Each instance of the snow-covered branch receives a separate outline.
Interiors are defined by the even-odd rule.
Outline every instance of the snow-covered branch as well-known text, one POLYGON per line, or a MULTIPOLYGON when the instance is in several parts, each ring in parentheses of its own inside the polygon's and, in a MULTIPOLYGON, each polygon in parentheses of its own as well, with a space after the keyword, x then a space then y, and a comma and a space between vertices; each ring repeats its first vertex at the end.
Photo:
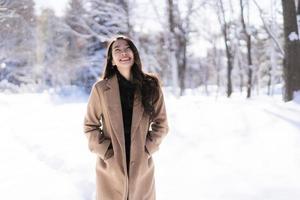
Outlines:
POLYGON ((267 33, 272 39, 274 42, 280 53, 281 58, 285 57, 284 56, 284 51, 280 43, 276 37, 275 36, 271 29, 268 25, 266 21, 265 20, 264 16, 264 12, 260 6, 258 4, 256 0, 253 0, 254 3, 259 11, 260 15, 260 19, 262 20, 264 27, 267 33))

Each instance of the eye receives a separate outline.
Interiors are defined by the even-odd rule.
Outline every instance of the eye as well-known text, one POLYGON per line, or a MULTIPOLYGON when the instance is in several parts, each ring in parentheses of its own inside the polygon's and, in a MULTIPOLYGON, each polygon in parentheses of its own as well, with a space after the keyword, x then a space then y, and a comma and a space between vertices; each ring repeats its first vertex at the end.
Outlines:
POLYGON ((120 52, 120 49, 115 49, 116 54, 117 53, 120 52))

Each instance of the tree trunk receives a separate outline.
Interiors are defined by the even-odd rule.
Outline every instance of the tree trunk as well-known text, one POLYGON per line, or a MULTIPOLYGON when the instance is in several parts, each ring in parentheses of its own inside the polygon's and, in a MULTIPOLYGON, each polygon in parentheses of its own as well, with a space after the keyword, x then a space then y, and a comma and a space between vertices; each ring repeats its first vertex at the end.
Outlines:
POLYGON ((251 47, 251 35, 247 30, 247 29, 244 17, 244 9, 243 0, 240 0, 241 17, 241 21, 243 29, 244 34, 246 38, 247 48, 247 54, 248 68, 247 77, 248 75, 247 88, 247 98, 251 98, 252 82, 253 67, 252 64, 251 47))
POLYGON ((220 10, 221 14, 220 12, 219 20, 222 27, 222 32, 224 39, 225 47, 226 51, 227 63, 227 97, 230 97, 232 93, 232 82, 231 75, 233 67, 232 64, 233 56, 231 50, 231 46, 229 46, 230 40, 229 36, 228 35, 229 28, 229 24, 226 22, 224 6, 223 5, 223 1, 221 0, 219 0, 220 10))
POLYGON ((178 67, 175 54, 176 48, 175 28, 174 15, 173 11, 174 5, 173 0, 167 0, 167 9, 168 17, 169 33, 170 35, 168 43, 169 45, 169 64, 171 68, 172 78, 172 82, 173 92, 177 97, 178 93, 178 67))
POLYGON ((230 97, 233 91, 232 88, 232 81, 231 77, 232 71, 232 55, 230 49, 230 48, 227 43, 228 43, 229 39, 228 41, 227 33, 224 34, 226 35, 225 38, 226 38, 225 41, 226 50, 227 62, 227 97, 230 97))
POLYGON ((297 48, 298 52, 297 52, 298 54, 297 59, 298 57, 296 68, 297 66, 296 70, 297 78, 296 76, 295 90, 300 90, 300 56, 299 58, 300 54, 300 0, 298 0, 297 12, 297 16, 295 17, 297 17, 298 33, 298 37, 297 48))
POLYGON ((180 37, 180 45, 182 49, 182 51, 179 51, 181 55, 182 53, 182 59, 180 65, 178 66, 179 68, 179 75, 178 73, 180 84, 180 96, 182 96, 184 92, 185 88, 185 82, 186 66, 186 49, 187 45, 186 42, 187 44, 186 38, 182 37, 181 39, 180 37))
POLYGON ((248 74, 247 91, 247 98, 250 98, 251 97, 252 81, 253 68, 252 64, 251 49, 251 36, 249 33, 247 36, 247 51, 248 67, 248 74))
POLYGON ((272 70, 271 66, 269 67, 268 76, 267 89, 267 93, 270 97, 271 96, 271 92, 272 78, 271 70, 272 70))
POLYGON ((300 33, 300 0, 298 0, 297 11, 297 21, 298 29, 298 33, 300 33))
POLYGON ((284 92, 283 96, 285 101, 289 101, 293 99, 293 92, 300 89, 299 77, 300 59, 299 52, 298 54, 299 49, 298 30, 296 16, 296 11, 295 4, 294 0, 282 0, 283 15, 284 25, 284 35, 285 47, 284 45, 285 53, 283 63, 284 68, 283 69, 285 85, 284 92))

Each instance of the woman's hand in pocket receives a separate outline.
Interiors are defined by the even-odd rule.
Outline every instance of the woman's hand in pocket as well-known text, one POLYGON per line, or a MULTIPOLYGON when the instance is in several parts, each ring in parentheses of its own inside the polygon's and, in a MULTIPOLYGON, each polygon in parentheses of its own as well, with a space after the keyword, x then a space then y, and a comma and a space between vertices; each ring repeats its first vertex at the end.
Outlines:
POLYGON ((147 149, 145 145, 145 151, 149 159, 151 156, 151 155, 147 149))
POLYGON ((110 158, 114 155, 114 153, 113 148, 111 143, 107 150, 104 156, 104 160, 106 160, 110 158))

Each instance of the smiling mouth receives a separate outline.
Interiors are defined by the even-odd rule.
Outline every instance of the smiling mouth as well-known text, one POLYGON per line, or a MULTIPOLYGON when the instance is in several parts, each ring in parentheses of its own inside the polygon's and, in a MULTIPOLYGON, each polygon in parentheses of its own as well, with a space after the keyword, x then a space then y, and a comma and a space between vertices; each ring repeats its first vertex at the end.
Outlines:
POLYGON ((124 58, 119 60, 122 62, 130 61, 132 59, 130 58, 124 58))

